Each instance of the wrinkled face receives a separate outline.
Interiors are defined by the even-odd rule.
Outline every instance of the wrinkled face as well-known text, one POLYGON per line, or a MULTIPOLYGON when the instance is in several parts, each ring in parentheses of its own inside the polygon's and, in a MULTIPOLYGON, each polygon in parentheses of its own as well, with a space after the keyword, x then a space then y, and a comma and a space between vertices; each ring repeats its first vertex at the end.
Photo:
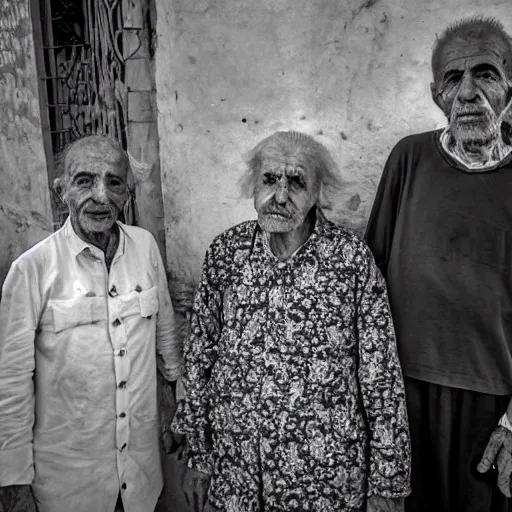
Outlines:
POLYGON ((97 141, 72 147, 66 157, 65 166, 66 172, 63 197, 69 208, 71 220, 74 226, 86 237, 92 236, 110 231, 129 196, 129 190, 126 182, 127 176, 126 163, 123 159, 123 155, 114 147, 107 143, 97 141))
POLYGON ((308 169, 301 165, 300 159, 290 157, 285 159, 273 158, 263 158, 257 177, 254 198, 254 205, 258 215, 258 221, 262 229, 271 233, 285 233, 300 227, 304 222, 307 215, 318 199, 319 189, 318 179, 315 172, 308 169))
POLYGON ((499 116, 508 102, 510 89, 505 70, 506 48, 500 38, 490 35, 483 39, 466 40, 458 39, 447 45, 442 54, 439 69, 435 71, 435 81, 433 85, 434 99, 448 117, 452 134, 456 141, 466 144, 482 145, 497 138, 500 130, 499 116))

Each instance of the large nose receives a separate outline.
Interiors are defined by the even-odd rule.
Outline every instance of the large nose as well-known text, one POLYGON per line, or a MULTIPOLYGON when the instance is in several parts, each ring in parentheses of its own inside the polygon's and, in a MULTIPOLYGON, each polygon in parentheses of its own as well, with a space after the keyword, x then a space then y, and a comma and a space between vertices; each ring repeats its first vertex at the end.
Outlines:
POLYGON ((105 181, 101 179, 95 181, 92 190, 92 198, 95 202, 104 204, 108 202, 107 187, 105 181))
POLYGON ((278 204, 284 204, 286 203, 288 199, 289 191, 288 182, 286 178, 282 178, 278 183, 277 186, 277 190, 275 194, 275 199, 278 204))
POLYGON ((478 94, 478 90, 476 86, 473 78, 470 72, 466 72, 463 77, 460 86, 459 90, 458 95, 459 100, 463 102, 472 102, 477 98, 478 94))

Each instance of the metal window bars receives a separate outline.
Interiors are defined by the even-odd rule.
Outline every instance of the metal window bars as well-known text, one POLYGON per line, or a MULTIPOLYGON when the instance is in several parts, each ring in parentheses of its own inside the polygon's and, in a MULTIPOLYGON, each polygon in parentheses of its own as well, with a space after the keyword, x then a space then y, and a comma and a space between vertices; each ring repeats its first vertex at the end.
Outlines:
POLYGON ((72 0, 41 0, 42 46, 45 68, 40 78, 47 92, 53 154, 60 153, 67 143, 86 134, 101 133, 115 138, 126 149, 126 137, 125 133, 126 119, 127 90, 124 81, 125 60, 122 53, 122 34, 123 30, 122 5, 120 0, 82 0, 81 4, 72 0))
MULTIPOLYGON (((42 114, 47 116, 47 123, 43 123, 43 130, 46 130, 47 152, 50 182, 59 172, 55 168, 55 158, 69 142, 88 134, 100 133, 115 138, 125 150, 127 146, 126 128, 127 124, 127 88, 125 84, 125 59, 123 55, 123 23, 122 0, 36 0, 40 29, 34 32, 40 34, 40 48, 36 37, 36 51, 39 51, 38 66, 40 85, 43 89, 41 99, 42 114)), ((54 211, 56 227, 60 226, 68 212, 53 190, 54 211)))

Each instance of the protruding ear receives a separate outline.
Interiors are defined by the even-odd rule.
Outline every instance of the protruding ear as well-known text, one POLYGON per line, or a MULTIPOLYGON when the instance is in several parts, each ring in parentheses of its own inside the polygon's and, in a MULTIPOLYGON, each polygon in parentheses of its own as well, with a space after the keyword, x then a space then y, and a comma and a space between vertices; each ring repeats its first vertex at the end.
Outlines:
POLYGON ((512 86, 509 86, 507 97, 507 103, 505 107, 500 116, 502 121, 501 125, 502 135, 504 142, 508 144, 512 144, 512 86))
POLYGON ((64 183, 62 177, 58 177, 54 179, 53 184, 53 189, 61 201, 65 202, 64 199, 64 183))
POLYGON ((431 94, 432 98, 435 103, 442 111, 445 115, 449 121, 450 115, 450 110, 447 105, 444 99, 442 92, 438 88, 435 82, 430 83, 431 94))
POLYGON ((439 92, 435 82, 431 82, 430 84, 431 96, 435 104, 444 112, 445 112, 444 107, 444 102, 442 96, 443 95, 439 92))
MULTIPOLYGON (((509 106, 512 101, 512 81, 508 80, 507 93, 507 106, 509 106)), ((510 110, 510 108, 507 109, 510 110)))

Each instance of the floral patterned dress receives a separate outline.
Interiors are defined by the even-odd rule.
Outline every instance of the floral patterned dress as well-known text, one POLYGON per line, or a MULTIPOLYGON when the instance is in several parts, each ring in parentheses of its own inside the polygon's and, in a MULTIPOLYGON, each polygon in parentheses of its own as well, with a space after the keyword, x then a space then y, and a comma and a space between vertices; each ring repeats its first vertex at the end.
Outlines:
POLYGON ((314 231, 305 244, 284 263, 272 255, 264 234, 254 220, 240 224, 218 236, 207 251, 201 280, 195 299, 190 336, 185 347, 185 372, 183 379, 187 397, 179 403, 173 426, 175 431, 186 434, 189 448, 189 467, 212 475, 208 498, 210 509, 225 512, 322 511, 361 511, 368 496, 403 497, 409 493, 410 446, 403 384, 385 286, 368 248, 357 235, 326 220, 318 210, 314 231))

